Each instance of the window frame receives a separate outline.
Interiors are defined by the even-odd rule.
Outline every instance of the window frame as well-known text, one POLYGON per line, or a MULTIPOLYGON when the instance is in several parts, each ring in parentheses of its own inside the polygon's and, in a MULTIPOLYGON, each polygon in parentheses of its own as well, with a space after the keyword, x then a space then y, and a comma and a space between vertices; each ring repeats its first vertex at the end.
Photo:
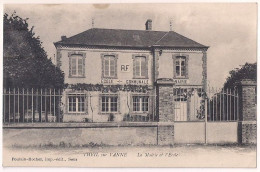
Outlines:
POLYGON ((172 58, 173 58, 173 78, 179 79, 178 78, 188 79, 189 70, 187 69, 189 69, 188 66, 189 55, 180 53, 178 54, 174 54, 172 58), (183 77, 182 74, 181 76, 182 70, 181 72, 182 68, 181 62, 184 61, 185 70, 184 73, 183 77), (177 68, 176 62, 179 61, 179 74, 181 75, 177 75, 176 66, 177 68), (183 59, 185 60, 182 60, 183 59))
POLYGON ((84 78, 85 76, 85 63, 86 53, 80 52, 70 52, 68 53, 69 61, 69 78, 84 78), (73 65, 72 63, 73 59, 76 59, 76 72, 75 76, 72 72, 73 72, 73 65), (82 59, 82 73, 80 76, 79 73, 79 59, 82 59))
POLYGON ((77 93, 69 92, 71 93, 67 93, 67 107, 66 109, 68 114, 87 114, 87 95, 84 93, 77 93), (76 111, 70 111, 70 97, 76 97, 76 111), (79 97, 83 97, 84 99, 83 105, 84 109, 84 111, 79 111, 79 106, 80 100, 79 102, 79 97))
POLYGON ((117 64, 118 54, 112 53, 102 53, 101 55, 102 71, 102 76, 101 76, 102 78, 111 79, 117 79, 117 64), (105 73, 105 61, 107 57, 113 57, 114 59, 114 76, 109 75, 111 74, 111 72, 110 67, 111 69, 110 63, 110 59, 109 62, 109 73, 108 77, 105 73))
POLYGON ((134 54, 132 55, 133 63, 133 79, 148 79, 148 57, 150 57, 146 54, 134 54), (136 66, 137 60, 138 58, 142 59, 139 57, 143 57, 145 59, 144 64, 145 62, 144 71, 142 69, 142 62, 141 59, 139 63, 140 67, 140 74, 138 77, 136 70, 136 66), (144 76, 142 76, 142 72, 144 72, 144 76))
POLYGON ((150 99, 149 95, 133 95, 131 96, 131 100, 132 104, 131 102, 132 112, 135 113, 149 113, 150 107, 149 108, 150 104, 150 99), (134 103, 135 105, 134 98, 134 97, 138 97, 139 98, 138 105, 139 103, 138 107, 139 105, 139 111, 135 111, 134 108, 134 103), (144 111, 143 109, 144 105, 143 107, 144 102, 142 98, 146 98, 145 97, 147 98, 147 111, 144 111))
POLYGON ((120 113, 120 101, 119 94, 106 94, 102 93, 101 95, 100 93, 99 99, 100 97, 99 110, 100 114, 107 114, 114 113, 112 114, 119 113, 120 113), (103 111, 103 97, 109 98, 108 99, 107 103, 108 105, 108 111, 103 111), (112 98, 116 98, 115 97, 117 98, 116 104, 115 108, 116 106, 116 111, 111 111, 112 107, 113 107, 112 105, 113 101, 112 103, 112 98))

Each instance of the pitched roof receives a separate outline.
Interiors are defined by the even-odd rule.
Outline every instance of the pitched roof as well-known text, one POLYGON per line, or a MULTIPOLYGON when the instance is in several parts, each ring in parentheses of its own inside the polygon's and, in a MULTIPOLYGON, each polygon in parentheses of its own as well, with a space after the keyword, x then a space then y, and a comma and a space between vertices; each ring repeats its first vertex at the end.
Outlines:
POLYGON ((136 30, 130 30, 110 29, 106 29, 92 28, 76 35, 54 43, 56 45, 60 44, 65 45, 76 45, 97 46, 101 46, 132 47, 136 47, 147 48, 152 46, 173 47, 186 47, 207 48, 207 47, 181 35, 177 33, 172 31, 168 32, 158 31, 136 30))

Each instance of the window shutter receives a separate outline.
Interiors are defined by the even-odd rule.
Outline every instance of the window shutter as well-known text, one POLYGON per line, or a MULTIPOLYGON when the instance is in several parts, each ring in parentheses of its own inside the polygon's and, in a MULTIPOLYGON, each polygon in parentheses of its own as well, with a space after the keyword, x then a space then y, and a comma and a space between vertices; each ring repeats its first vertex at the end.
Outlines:
POLYGON ((146 56, 145 59, 145 78, 149 79, 148 78, 148 56, 146 56))
POLYGON ((173 78, 176 78, 176 59, 177 55, 173 55, 172 59, 173 57, 173 78))
POLYGON ((186 72, 185 77, 188 78, 189 69, 188 64, 189 59, 189 55, 185 55, 185 57, 186 61, 185 59, 186 65, 185 63, 186 68, 186 72))
POLYGON ((99 109, 98 107, 99 111, 99 114, 103 113, 102 112, 102 94, 99 94, 99 107, 98 105, 99 109))
POLYGON ((82 57, 83 55, 83 70, 82 68, 83 72, 83 77, 85 77, 86 76, 85 71, 85 65, 86 53, 83 53, 82 57))
POLYGON ((71 77, 72 76, 71 71, 72 66, 71 63, 71 59, 72 61, 71 56, 69 56, 69 77, 71 77))
POLYGON ((88 97, 85 93, 85 98, 84 96, 85 99, 85 103, 84 101, 85 105, 84 103, 85 108, 86 109, 84 109, 86 114, 88 114, 88 97))
POLYGON ((133 76, 135 79, 136 75, 136 62, 135 55, 132 55, 133 63, 133 76))
POLYGON ((117 96, 117 113, 120 113, 121 112, 120 107, 120 93, 118 93, 117 96))
POLYGON ((114 60, 115 64, 115 75, 114 75, 116 79, 117 77, 117 64, 118 54, 114 54, 114 58, 115 62, 114 60))
POLYGON ((65 110, 65 114, 68 113, 69 103, 68 94, 66 92, 66 98, 65 103, 66 101, 65 110))

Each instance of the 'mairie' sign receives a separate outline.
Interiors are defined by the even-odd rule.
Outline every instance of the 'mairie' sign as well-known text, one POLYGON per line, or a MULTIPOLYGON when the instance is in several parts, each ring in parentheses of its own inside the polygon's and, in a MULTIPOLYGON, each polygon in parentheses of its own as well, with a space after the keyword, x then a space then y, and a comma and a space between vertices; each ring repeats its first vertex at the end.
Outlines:
POLYGON ((173 79, 173 83, 177 85, 182 84, 188 84, 188 79, 173 79))

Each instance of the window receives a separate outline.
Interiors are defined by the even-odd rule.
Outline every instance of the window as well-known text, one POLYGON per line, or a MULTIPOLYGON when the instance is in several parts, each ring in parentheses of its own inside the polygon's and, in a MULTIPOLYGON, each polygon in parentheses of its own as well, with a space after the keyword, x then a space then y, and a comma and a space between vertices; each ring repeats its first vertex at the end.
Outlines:
POLYGON ((71 59, 71 75, 74 76, 83 76, 83 57, 81 56, 72 56, 71 59))
POLYGON ((135 56, 134 59, 134 71, 133 69, 134 73, 134 77, 139 78, 146 78, 147 76, 146 58, 145 56, 135 56))
POLYGON ((133 111, 136 112, 148 112, 148 106, 149 102, 148 104, 149 97, 147 96, 133 96, 133 111))
POLYGON ((118 96, 116 95, 117 96, 113 96, 107 95, 109 96, 103 95, 102 94, 101 99, 102 112, 117 112, 118 110, 118 96))
POLYGON ((70 52, 68 53, 69 59, 69 77, 84 77, 85 75, 85 60, 86 54, 81 52, 70 52))
POLYGON ((104 77, 116 77, 116 63, 115 56, 104 56, 104 61, 103 59, 104 67, 104 77))
POLYGON ((177 56, 175 61, 175 65, 176 71, 175 69, 176 73, 176 77, 185 77, 186 75, 186 57, 181 56, 177 56))
POLYGON ((68 112, 71 113, 84 113, 86 111, 85 106, 86 103, 84 102, 86 101, 85 98, 85 94, 72 94, 68 95, 68 112))

